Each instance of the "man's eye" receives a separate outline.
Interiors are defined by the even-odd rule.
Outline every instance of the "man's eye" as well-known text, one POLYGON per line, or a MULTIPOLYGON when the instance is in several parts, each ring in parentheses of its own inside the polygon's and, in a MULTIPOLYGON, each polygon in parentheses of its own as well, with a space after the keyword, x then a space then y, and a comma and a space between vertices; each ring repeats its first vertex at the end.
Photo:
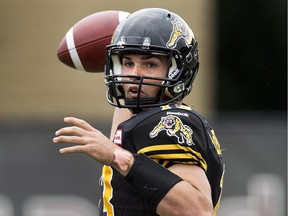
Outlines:
POLYGON ((129 67, 133 66, 133 63, 132 62, 124 61, 123 64, 125 67, 129 67))
POLYGON ((153 68, 157 66, 155 63, 147 63, 146 65, 148 66, 146 67, 153 68))

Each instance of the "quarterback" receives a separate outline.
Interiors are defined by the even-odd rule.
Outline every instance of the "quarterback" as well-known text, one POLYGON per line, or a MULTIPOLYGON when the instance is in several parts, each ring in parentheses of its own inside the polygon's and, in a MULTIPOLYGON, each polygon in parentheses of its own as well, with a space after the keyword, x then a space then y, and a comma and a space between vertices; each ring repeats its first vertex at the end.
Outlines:
POLYGON ((116 28, 111 44, 106 47, 105 83, 107 88, 107 102, 116 107, 112 129, 112 141, 85 121, 74 117, 68 117, 63 120, 70 125, 55 132, 54 143, 70 143, 71 146, 61 148, 60 152, 64 154, 75 153, 85 153, 103 165, 102 175, 100 181, 102 192, 99 207, 99 216, 152 216, 156 215, 207 216, 216 215, 222 193, 224 166, 220 145, 213 129, 203 117, 183 102, 184 97, 191 92, 193 82, 197 74, 199 66, 198 45, 193 32, 186 22, 178 15, 165 9, 155 8, 149 8, 134 12, 116 28))

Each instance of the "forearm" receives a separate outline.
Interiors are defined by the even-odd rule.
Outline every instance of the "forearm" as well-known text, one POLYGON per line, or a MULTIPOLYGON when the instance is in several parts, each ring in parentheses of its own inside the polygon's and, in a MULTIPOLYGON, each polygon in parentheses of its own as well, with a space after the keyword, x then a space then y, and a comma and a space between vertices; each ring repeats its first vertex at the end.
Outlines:
POLYGON ((211 188, 209 182, 203 169, 195 165, 191 165, 175 164, 169 168, 170 171, 183 178, 183 181, 175 185, 160 202, 157 209, 158 214, 163 215, 184 215, 211 216, 213 211, 213 207, 211 193, 211 188), (173 213, 171 212, 176 211, 173 213))
POLYGON ((157 213, 161 216, 179 216, 212 216, 213 208, 211 200, 205 194, 194 187, 186 181, 181 181, 174 186, 166 195, 160 202, 156 209, 157 213))
MULTIPOLYGON (((116 151, 115 155, 114 166, 139 193, 144 198, 150 203, 150 208, 156 208, 157 213, 162 216, 189 215, 208 216, 212 215, 213 208, 212 206, 210 190, 205 190, 205 188, 198 185, 197 182, 189 182, 182 180, 176 175, 155 163, 149 159, 142 160, 141 164, 139 166, 138 155, 136 162, 133 154, 123 149, 116 151), (153 192, 149 191, 148 185, 153 192), (135 168, 135 163, 138 163, 135 168)), ((176 166, 171 170, 181 175, 184 170, 186 174, 186 170, 188 166, 176 166)), ((198 172, 200 173, 203 171, 199 168, 198 172)), ((187 178, 184 174, 183 178, 187 178)), ((194 168, 192 169, 198 169, 198 167, 194 168)))

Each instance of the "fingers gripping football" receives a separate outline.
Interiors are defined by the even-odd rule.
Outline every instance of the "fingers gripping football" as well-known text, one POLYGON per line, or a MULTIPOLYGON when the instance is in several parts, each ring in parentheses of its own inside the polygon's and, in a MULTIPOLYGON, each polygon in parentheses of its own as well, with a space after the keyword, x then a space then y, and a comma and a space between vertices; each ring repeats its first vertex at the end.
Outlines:
POLYGON ((64 118, 64 122, 72 126, 64 127, 55 132, 56 137, 53 140, 54 143, 66 143, 72 145, 70 146, 59 149, 60 153, 64 154, 79 153, 86 153, 97 161, 103 164, 108 165, 112 165, 114 158, 114 152, 116 145, 111 142, 107 137, 98 130, 93 127, 84 120, 72 117, 67 117, 69 118, 64 118))

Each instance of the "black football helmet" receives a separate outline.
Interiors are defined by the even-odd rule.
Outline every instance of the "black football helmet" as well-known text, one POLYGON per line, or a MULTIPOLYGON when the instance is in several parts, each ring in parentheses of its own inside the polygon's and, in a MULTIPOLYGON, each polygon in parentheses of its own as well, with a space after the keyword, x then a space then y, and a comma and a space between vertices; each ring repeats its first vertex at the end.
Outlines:
POLYGON ((160 106, 175 102, 183 99, 186 95, 190 93, 194 79, 197 73, 199 67, 197 43, 191 29, 183 19, 176 14, 164 9, 156 8, 150 8, 137 11, 133 13, 126 19, 119 24, 114 33, 111 44, 106 47, 105 83, 107 88, 107 101, 114 106, 120 107, 129 108, 133 111, 141 110, 142 108, 160 106), (121 75, 121 55, 127 53, 157 55, 167 55, 170 63, 167 72, 166 77, 162 79, 158 78, 130 75, 121 75), (126 99, 122 86, 124 83, 137 83, 141 92, 141 87, 145 85, 160 87, 159 94, 154 98, 140 98, 140 92, 137 99, 126 99), (160 85, 150 81, 156 79, 161 81, 160 85))

